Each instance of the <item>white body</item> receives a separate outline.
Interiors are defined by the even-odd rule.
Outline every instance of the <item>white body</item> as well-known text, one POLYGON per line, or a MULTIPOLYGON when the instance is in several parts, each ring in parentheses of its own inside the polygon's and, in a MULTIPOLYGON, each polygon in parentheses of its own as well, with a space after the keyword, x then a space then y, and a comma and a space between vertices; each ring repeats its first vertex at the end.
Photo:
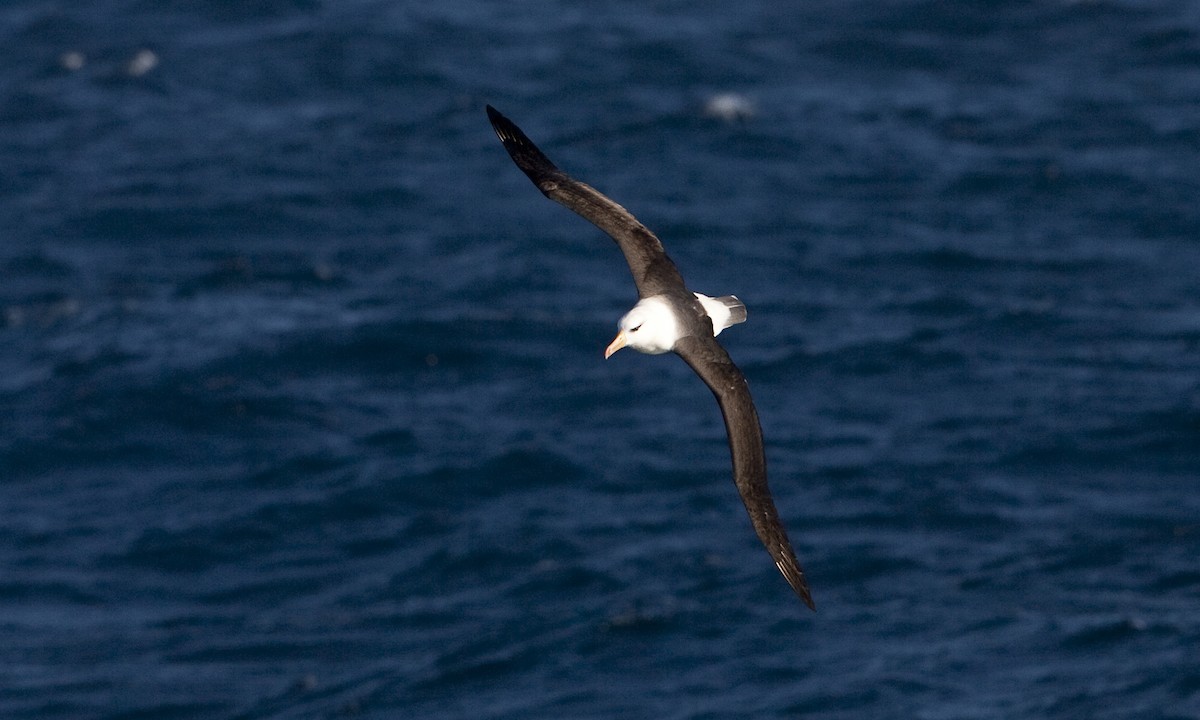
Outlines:
POLYGON ((669 304, 665 299, 656 296, 642 299, 618 321, 618 339, 624 338, 623 346, 627 346, 647 354, 661 354, 671 351, 679 337, 678 324, 669 304))
MULTIPOLYGON (((606 353, 606 357, 621 348, 627 346, 646 354, 661 354, 672 351, 681 334, 677 320, 669 302, 664 298, 656 296, 643 299, 618 321, 619 332, 617 338, 606 353)), ((698 293, 694 294, 712 322, 714 336, 719 334, 723 329, 744 321, 746 316, 744 305, 733 296, 713 298, 698 293)))

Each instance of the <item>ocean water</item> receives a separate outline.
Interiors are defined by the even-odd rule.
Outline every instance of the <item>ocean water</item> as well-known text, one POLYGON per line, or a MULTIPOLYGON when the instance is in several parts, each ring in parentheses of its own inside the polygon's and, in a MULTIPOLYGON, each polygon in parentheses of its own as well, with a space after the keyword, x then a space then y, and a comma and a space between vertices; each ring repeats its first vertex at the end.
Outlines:
POLYGON ((1067 718, 1200 718, 1200 5, 1181 1, 821 2, 405 2, 300 0, 54 3, 13 0, 0 10, 0 717, 22 718, 1067 718), (764 424, 772 488, 818 603, 815 615, 796 600, 755 538, 732 485, 720 416, 708 391, 677 358, 601 353, 636 294, 616 246, 588 224, 542 197, 511 163, 486 123, 485 102, 512 117, 559 165, 616 198, 656 231, 695 290, 742 297, 750 319, 720 337, 748 377, 764 424))

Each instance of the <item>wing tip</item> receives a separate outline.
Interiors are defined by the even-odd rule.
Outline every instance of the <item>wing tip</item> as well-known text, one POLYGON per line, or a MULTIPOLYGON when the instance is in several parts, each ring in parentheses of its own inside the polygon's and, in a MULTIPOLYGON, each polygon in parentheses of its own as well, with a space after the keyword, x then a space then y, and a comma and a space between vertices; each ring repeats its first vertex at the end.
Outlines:
POLYGON ((549 175, 561 172, 537 147, 516 124, 490 105, 485 104, 486 113, 495 133, 512 159, 532 181, 540 186, 542 179, 549 175))
POLYGON ((793 587, 799 597, 810 610, 815 613, 817 610, 815 603, 806 584, 799 587, 793 587))
POLYGON ((485 104, 485 109, 490 123, 501 142, 506 144, 516 140, 510 129, 516 127, 510 120, 489 104, 485 104))
POLYGON ((489 104, 485 104, 485 110, 490 122, 495 126, 498 122, 507 120, 495 107, 489 104))
POLYGON ((795 593, 810 610, 816 613, 816 606, 803 573, 795 559, 791 558, 789 563, 782 560, 776 562, 777 567, 795 593))

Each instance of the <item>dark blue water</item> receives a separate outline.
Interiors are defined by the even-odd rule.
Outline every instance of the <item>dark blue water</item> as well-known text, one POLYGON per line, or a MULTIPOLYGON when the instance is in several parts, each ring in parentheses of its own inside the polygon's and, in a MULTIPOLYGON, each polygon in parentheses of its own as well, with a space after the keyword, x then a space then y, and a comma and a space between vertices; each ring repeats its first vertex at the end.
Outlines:
POLYGON ((0 717, 29 718, 1197 718, 1200 708, 1200 14, 1195 3, 1156 1, 690 3, 285 1, 48 3, 19 0, 0 9, 0 717), (600 354, 636 295, 618 249, 591 226, 541 197, 504 154, 482 112, 489 101, 518 122, 559 164, 618 199, 658 232, 695 290, 744 298, 751 318, 720 338, 749 377, 764 425, 775 497, 810 578, 819 613, 802 608, 755 539, 731 482, 721 419, 710 394, 678 358, 600 354), (737 95, 749 117, 714 117, 706 103, 737 95))

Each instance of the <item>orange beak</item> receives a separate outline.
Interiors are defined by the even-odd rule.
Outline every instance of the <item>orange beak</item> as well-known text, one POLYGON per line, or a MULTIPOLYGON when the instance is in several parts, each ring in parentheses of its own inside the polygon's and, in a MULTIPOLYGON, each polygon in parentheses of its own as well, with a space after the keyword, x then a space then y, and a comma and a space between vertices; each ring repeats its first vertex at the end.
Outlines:
POLYGON ((625 331, 623 330, 618 332, 614 340, 607 346, 604 356, 606 360, 619 350, 627 345, 627 337, 625 331))

